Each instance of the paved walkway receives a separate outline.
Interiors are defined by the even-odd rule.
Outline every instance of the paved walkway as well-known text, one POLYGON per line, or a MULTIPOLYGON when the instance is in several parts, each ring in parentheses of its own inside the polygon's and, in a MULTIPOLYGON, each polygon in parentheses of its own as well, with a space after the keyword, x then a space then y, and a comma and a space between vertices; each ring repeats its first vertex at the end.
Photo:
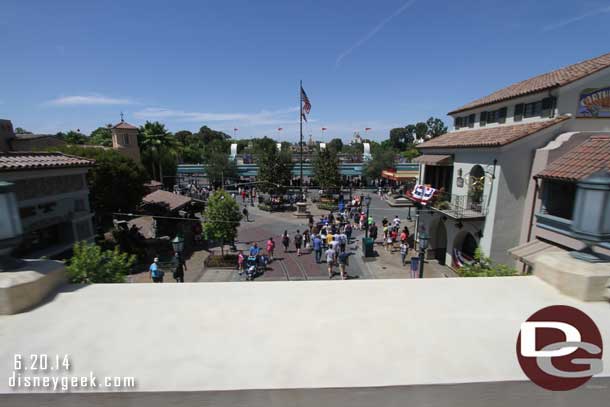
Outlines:
MULTIPOLYGON (((308 250, 303 250, 303 256, 297 256, 293 245, 286 254, 281 244, 281 235, 285 229, 292 238, 297 230, 304 231, 307 227, 306 219, 295 217, 291 212, 269 213, 249 206, 250 222, 244 222, 240 228, 236 245, 239 250, 247 251, 252 242, 257 242, 259 247, 263 247, 270 236, 276 241, 276 260, 270 263, 264 274, 255 280, 260 281, 279 281, 328 280, 327 264, 316 264, 313 253, 308 250)), ((347 271, 350 279, 410 278, 409 264, 402 267, 398 250, 388 252, 382 247, 380 238, 375 247, 378 256, 367 261, 362 258, 361 240, 364 235, 363 231, 354 230, 352 242, 348 246, 348 251, 351 255, 347 271)), ((406 225, 410 231, 414 232, 414 221, 407 221, 407 208, 392 208, 376 197, 372 197, 371 214, 379 225, 384 216, 390 220, 397 215, 402 218, 402 225, 406 225)), ((244 281, 246 276, 240 276, 236 269, 206 269, 198 281, 210 282, 244 281)), ((430 278, 455 277, 454 273, 447 267, 440 265, 434 261, 426 261, 423 277, 430 278)), ((320 211, 313 205, 308 205, 316 218, 328 211, 320 211)), ((334 268, 337 275, 332 278, 340 280, 337 266, 334 268)), ((418 255, 412 250, 407 258, 418 255)), ((228 252, 229 247, 225 245, 225 251, 228 252)), ((216 253, 221 250, 216 248, 216 253)))

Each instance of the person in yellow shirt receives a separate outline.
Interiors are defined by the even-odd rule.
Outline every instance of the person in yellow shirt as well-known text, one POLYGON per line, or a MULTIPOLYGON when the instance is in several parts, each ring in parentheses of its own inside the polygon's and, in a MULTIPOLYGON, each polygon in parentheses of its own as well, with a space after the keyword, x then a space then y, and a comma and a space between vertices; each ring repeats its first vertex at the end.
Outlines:
POLYGON ((329 247, 331 246, 334 239, 334 235, 329 231, 327 234, 326 239, 327 247, 329 247))

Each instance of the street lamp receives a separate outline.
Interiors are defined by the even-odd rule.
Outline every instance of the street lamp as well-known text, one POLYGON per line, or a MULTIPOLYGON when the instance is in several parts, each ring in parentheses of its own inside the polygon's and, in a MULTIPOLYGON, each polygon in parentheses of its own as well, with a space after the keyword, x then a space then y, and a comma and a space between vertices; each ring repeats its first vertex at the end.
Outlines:
POLYGON ((20 241, 22 233, 22 227, 14 190, 14 184, 7 182, 0 181, 0 272, 4 271, 13 270, 19 267, 22 262, 11 257, 10 254, 20 241))
POLYGON ((183 251, 184 247, 184 240, 180 235, 176 235, 176 236, 171 242, 173 248, 175 253, 179 254, 183 251))
POLYGON ((428 247, 429 237, 425 230, 422 230, 419 234, 419 278, 423 278, 424 268, 424 266, 425 252, 428 247))
POLYGON ((610 240, 610 171, 603 171, 594 174, 578 182, 573 219, 571 226, 572 236, 582 241, 586 246, 584 250, 570 252, 571 256, 577 259, 593 263, 607 261, 596 255, 592 249, 593 246, 601 242, 610 240))
POLYGON ((371 199, 370 195, 367 195, 364 200, 365 200, 366 208, 367 208, 365 224, 365 238, 368 238, 369 226, 369 212, 371 199))

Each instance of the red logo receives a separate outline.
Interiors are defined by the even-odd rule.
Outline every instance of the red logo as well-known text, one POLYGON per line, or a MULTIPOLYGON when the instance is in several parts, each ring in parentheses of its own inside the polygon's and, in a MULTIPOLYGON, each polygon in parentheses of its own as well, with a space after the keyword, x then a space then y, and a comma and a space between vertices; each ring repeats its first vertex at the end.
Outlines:
POLYGON ((516 352, 519 363, 524 372, 535 384, 548 390, 559 391, 571 390, 583 385, 594 375, 601 372, 603 368, 602 356, 603 348, 602 338, 599 330, 592 319, 580 310, 569 306, 558 305, 544 308, 531 315, 522 325, 517 340, 516 352))

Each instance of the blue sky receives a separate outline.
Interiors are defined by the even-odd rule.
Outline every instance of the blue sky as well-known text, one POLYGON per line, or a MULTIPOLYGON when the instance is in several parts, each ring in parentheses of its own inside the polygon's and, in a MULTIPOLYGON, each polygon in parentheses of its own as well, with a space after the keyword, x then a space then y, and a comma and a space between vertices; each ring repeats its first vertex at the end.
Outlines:
POLYGON ((278 136, 277 127, 283 127, 280 139, 298 139, 298 80, 302 79, 313 106, 305 132, 321 139, 320 127, 328 127, 325 138, 340 137, 347 141, 355 131, 371 127, 369 138, 384 139, 389 129, 435 116, 445 119, 449 110, 519 80, 610 51, 610 30, 606 29, 610 13, 610 1, 465 0, 289 1, 215 1, 49 1, 3 0, 0 17, 0 118, 10 118, 15 125, 37 132, 54 132, 78 128, 87 133, 100 125, 118 121, 121 110, 128 121, 139 126, 147 120, 162 120, 172 132, 183 129, 195 130, 204 124, 231 133, 239 127, 238 137, 278 136))

